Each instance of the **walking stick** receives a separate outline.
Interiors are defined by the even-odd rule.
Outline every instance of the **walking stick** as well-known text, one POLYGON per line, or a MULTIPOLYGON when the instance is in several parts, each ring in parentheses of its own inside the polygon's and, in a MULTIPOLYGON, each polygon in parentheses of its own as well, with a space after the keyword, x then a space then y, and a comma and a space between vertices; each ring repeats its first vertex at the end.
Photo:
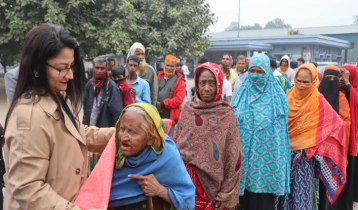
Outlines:
POLYGON ((152 197, 148 197, 148 201, 147 206, 148 204, 148 210, 154 210, 152 197))

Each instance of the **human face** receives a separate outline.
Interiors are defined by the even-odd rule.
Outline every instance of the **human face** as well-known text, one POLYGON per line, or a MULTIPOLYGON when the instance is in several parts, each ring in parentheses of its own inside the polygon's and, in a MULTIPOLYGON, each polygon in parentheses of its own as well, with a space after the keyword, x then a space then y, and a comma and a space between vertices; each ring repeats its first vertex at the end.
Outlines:
POLYGON ((132 76, 133 76, 137 73, 138 67, 139 67, 137 62, 133 60, 128 60, 130 61, 126 64, 128 71, 128 73, 132 76))
POLYGON ((239 72, 243 72, 245 70, 246 64, 245 59, 239 59, 238 61, 237 59, 237 64, 236 65, 237 69, 239 72))
POLYGON ((343 76, 343 71, 340 75, 339 82, 340 80, 340 87, 343 88, 345 84, 345 82, 343 76))
POLYGON ((165 67, 165 72, 169 73, 170 74, 174 73, 172 74, 174 74, 176 69, 175 64, 175 63, 171 61, 167 61, 165 64, 164 69, 165 67))
POLYGON ((142 127, 142 123, 146 121, 144 116, 133 111, 127 111, 122 117, 120 121, 119 131, 117 132, 119 142, 123 155, 127 157, 133 156, 137 156, 141 154, 147 146, 151 146, 154 142, 149 141, 146 131, 142 127))
POLYGON ((142 50, 138 48, 138 50, 137 48, 134 54, 135 55, 141 60, 139 61, 143 61, 145 57, 143 50, 142 50))
POLYGON ((288 66, 288 61, 285 59, 284 58, 281 62, 281 66, 285 66, 284 67, 288 66))
POLYGON ((327 75, 324 77, 332 81, 341 79, 337 76, 333 75, 327 75))
POLYGON ((125 76, 123 75, 116 75, 118 76, 113 76, 112 79, 115 80, 119 80, 125 78, 125 76))
POLYGON ((229 55, 224 55, 221 60, 221 62, 225 63, 227 65, 227 69, 229 69, 231 67, 232 63, 232 61, 229 55))
POLYGON ((52 66, 46 66, 46 74, 48 82, 50 89, 54 92, 66 91, 67 87, 68 81, 73 79, 73 73, 72 69, 68 71, 68 73, 62 77, 59 76, 59 72, 52 67, 54 67, 58 69, 63 69, 72 67, 74 63, 74 50, 66 47, 62 49, 58 55, 48 60, 47 63, 52 66))
POLYGON ((252 74, 265 74, 265 70, 264 72, 260 67, 256 66, 254 66, 250 68, 249 73, 252 74))
POLYGON ((217 89, 217 85, 216 80, 214 75, 211 71, 207 70, 203 72, 202 72, 198 80, 198 89, 201 100, 202 100, 205 102, 211 102, 214 98, 216 94, 217 89))
POLYGON ((296 85, 298 89, 304 89, 308 88, 307 84, 311 84, 312 82, 312 77, 310 71, 306 69, 301 69, 298 73, 296 77, 296 81, 299 83, 303 84, 305 85, 300 85, 298 84, 296 85))
POLYGON ((106 69, 107 63, 103 62, 104 63, 94 63, 94 72, 100 77, 104 76, 105 72, 106 74, 106 69))
POLYGON ((180 60, 181 64, 184 65, 184 60, 180 60))
POLYGON ((176 70, 178 71, 183 67, 180 66, 176 66, 176 70))
POLYGON ((298 65, 299 66, 303 64, 303 62, 299 61, 297 61, 298 65))

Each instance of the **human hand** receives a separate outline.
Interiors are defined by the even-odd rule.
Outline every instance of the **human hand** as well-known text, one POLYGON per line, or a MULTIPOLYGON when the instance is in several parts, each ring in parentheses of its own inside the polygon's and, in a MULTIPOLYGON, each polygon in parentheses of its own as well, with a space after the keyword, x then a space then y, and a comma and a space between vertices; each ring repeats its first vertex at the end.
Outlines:
POLYGON ((343 68, 341 69, 342 71, 342 77, 345 84, 345 85, 350 84, 349 81, 350 73, 347 69, 343 68))
POLYGON ((157 196, 162 198, 167 196, 168 192, 167 189, 159 183, 153 174, 152 174, 145 176, 144 176, 132 174, 128 175, 129 178, 133 178, 138 180, 138 184, 140 185, 142 189, 144 194, 148 197, 153 197, 157 196))
POLYGON ((161 109, 161 103, 160 102, 156 102, 156 107, 158 111, 159 113, 161 109))
POLYGON ((135 99, 136 97, 136 91, 133 87, 131 90, 132 97, 133 96, 135 99))

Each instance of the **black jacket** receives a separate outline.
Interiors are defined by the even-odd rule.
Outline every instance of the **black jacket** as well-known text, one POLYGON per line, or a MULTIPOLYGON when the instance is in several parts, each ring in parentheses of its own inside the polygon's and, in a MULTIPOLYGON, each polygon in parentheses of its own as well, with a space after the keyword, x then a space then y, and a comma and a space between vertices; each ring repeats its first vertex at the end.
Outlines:
MULTIPOLYGON (((107 82, 102 86, 101 92, 104 91, 103 96, 101 100, 100 110, 97 121, 96 126, 99 127, 114 127, 121 113, 123 108, 120 92, 115 82, 107 77, 107 82)), ((84 105, 83 110, 84 110, 83 121, 82 121, 84 125, 90 125, 90 119, 93 105, 95 96, 95 87, 92 83, 92 78, 87 83, 85 87, 84 101, 84 105)))

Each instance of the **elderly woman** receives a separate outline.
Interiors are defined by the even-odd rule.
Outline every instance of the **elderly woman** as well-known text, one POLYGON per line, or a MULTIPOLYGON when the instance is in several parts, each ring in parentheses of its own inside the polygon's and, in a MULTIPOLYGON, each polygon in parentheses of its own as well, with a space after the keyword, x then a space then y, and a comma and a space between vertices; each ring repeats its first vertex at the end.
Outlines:
POLYGON ((82 104, 81 81, 81 75, 84 71, 78 45, 72 37, 61 27, 49 24, 42 24, 31 31, 26 35, 21 54, 18 81, 13 101, 7 116, 5 137, 4 156, 7 172, 5 182, 6 187, 4 193, 4 210, 37 210, 60 209, 80 210, 78 206, 73 203, 76 198, 80 188, 87 178, 87 167, 86 160, 88 151, 102 152, 115 128, 100 128, 83 126, 78 117, 82 104))
POLYGON ((277 205, 277 209, 286 210, 310 210, 317 209, 317 193, 318 189, 316 180, 319 175, 327 190, 325 193, 332 205, 336 199, 346 183, 346 161, 343 123, 336 111, 332 107, 318 90, 317 85, 318 76, 316 67, 312 64, 304 64, 297 69, 295 77, 295 85, 287 94, 289 109, 288 127, 289 131, 291 147, 291 181, 290 185, 291 193, 287 195, 280 197, 277 205))
POLYGON ((117 123, 115 139, 112 138, 95 169, 81 190, 76 202, 82 209, 95 208, 102 206, 107 202, 110 209, 117 210, 136 210, 149 209, 160 210, 165 209, 190 210, 194 209, 195 188, 186 170, 182 160, 174 142, 164 133, 165 127, 157 111, 152 105, 144 103, 136 103, 126 107, 123 111, 117 123))
POLYGON ((183 110, 177 126, 177 130, 174 137, 176 144, 185 163, 190 176, 196 187, 195 200, 195 210, 214 209, 230 209, 236 206, 239 202, 238 198, 241 167, 241 144, 239 131, 236 126, 235 117, 233 110, 227 103, 222 101, 223 72, 217 64, 207 62, 201 65, 196 69, 195 78, 195 86, 196 94, 193 102, 187 102, 183 110))
POLYGON ((270 59, 264 54, 256 54, 250 61, 248 78, 247 76, 244 80, 235 90, 231 104, 234 109, 243 145, 243 157, 242 161, 243 165, 242 176, 240 184, 240 199, 241 209, 259 210, 263 209, 268 210, 274 209, 275 195, 283 195, 289 192, 289 178, 290 156, 289 139, 287 127, 288 107, 287 101, 283 91, 276 81, 270 66, 270 59))

